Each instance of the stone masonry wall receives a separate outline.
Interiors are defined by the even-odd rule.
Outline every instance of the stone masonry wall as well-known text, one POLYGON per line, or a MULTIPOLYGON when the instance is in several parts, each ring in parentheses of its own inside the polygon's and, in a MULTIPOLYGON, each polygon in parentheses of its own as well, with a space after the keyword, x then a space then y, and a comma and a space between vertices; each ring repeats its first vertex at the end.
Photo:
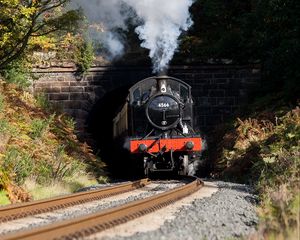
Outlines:
MULTIPOLYGON (((78 130, 84 131, 86 120, 93 105, 107 93, 117 88, 124 86, 130 86, 147 77, 153 76, 150 68, 144 67, 117 67, 105 66, 103 67, 94 67, 87 73, 83 75, 77 73, 75 69, 71 67, 61 68, 35 69, 34 73, 38 79, 33 82, 33 89, 34 93, 44 92, 48 99, 76 120, 78 130)), ((192 86, 192 93, 195 100, 195 111, 198 126, 203 129, 209 129, 216 124, 224 121, 243 105, 247 103, 249 94, 260 86, 260 70, 259 66, 210 65, 208 66, 172 66, 169 70, 168 75, 178 78, 186 82, 192 86)))

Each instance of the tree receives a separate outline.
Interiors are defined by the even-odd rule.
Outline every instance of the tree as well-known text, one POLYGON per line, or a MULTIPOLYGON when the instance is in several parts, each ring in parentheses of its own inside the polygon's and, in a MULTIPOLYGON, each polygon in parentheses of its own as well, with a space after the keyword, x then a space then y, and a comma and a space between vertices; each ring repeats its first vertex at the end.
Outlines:
POLYGON ((237 0, 197 0, 191 9, 194 22, 194 27, 184 39, 181 48, 183 53, 183 57, 195 59, 206 62, 212 59, 216 61, 223 59, 229 59, 238 64, 253 63, 260 63, 262 66, 266 90, 269 91, 273 90, 276 91, 284 89, 288 97, 299 98, 300 86, 300 58, 300 43, 299 39, 300 33, 300 1, 296 0, 247 0, 243 1, 237 0))
POLYGON ((0 0, 0 69, 2 69, 9 64, 20 57, 27 48, 29 40, 33 37, 43 36, 60 31, 66 32, 71 31, 76 31, 79 23, 84 18, 79 10, 66 10, 63 8, 70 0, 0 0))

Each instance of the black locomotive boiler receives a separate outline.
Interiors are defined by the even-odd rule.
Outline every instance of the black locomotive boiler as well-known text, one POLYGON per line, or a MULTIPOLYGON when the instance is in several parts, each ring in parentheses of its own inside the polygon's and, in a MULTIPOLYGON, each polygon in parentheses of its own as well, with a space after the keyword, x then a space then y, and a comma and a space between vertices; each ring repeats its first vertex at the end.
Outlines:
POLYGON ((113 120, 113 129, 114 139, 122 142, 123 147, 127 149, 135 163, 143 169, 146 176, 154 172, 163 172, 168 171, 183 175, 189 175, 189 165, 192 164, 198 154, 202 149, 202 140, 199 133, 195 132, 194 127, 193 101, 191 94, 191 86, 181 80, 167 76, 159 76, 145 79, 137 83, 129 89, 129 94, 126 102, 120 111, 113 120))

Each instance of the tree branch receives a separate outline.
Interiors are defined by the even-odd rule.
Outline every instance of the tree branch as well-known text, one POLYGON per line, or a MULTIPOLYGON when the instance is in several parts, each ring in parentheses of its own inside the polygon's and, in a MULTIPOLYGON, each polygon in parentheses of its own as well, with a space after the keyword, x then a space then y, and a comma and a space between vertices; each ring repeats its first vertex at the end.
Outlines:
POLYGON ((5 54, 8 56, 5 58, 1 60, 3 61, 0 61, 0 69, 2 68, 9 63, 17 58, 25 49, 28 43, 30 37, 32 33, 36 20, 33 16, 32 21, 30 27, 28 31, 23 37, 23 38, 18 41, 12 48, 12 49, 9 53, 5 54), (21 45, 21 46, 18 50, 18 46, 21 45))
MULTIPOLYGON (((56 8, 62 5, 68 1, 64 0, 63 1, 59 1, 59 3, 55 4, 45 8, 41 8, 39 13, 37 14, 36 18, 37 18, 43 14, 43 13, 56 8)), ((43 6, 49 5, 47 4, 51 1, 47 1, 49 2, 43 6)))
MULTIPOLYGON (((14 36, 14 38, 8 45, 6 49, 8 49, 7 51, 1 50, 0 69, 5 67, 8 64, 19 57, 24 51, 28 45, 28 40, 29 42, 30 37, 37 37, 46 35, 60 30, 65 31, 69 29, 63 26, 60 22, 59 17, 56 24, 56 22, 46 21, 42 15, 47 12, 52 11, 50 10, 60 7, 70 0, 38 0, 36 1, 24 0, 21 4, 28 7, 34 7, 36 10, 27 26, 22 26, 25 30, 20 31, 19 35, 14 36), (25 34, 21 34, 25 31, 25 34), (28 29, 26 32, 26 28, 28 29)), ((19 30, 14 29, 16 33, 19 30)))
POLYGON ((62 31, 66 29, 60 28, 54 28, 56 29, 51 29, 45 32, 40 33, 36 34, 32 34, 31 36, 36 37, 44 36, 57 31, 62 30, 62 31))

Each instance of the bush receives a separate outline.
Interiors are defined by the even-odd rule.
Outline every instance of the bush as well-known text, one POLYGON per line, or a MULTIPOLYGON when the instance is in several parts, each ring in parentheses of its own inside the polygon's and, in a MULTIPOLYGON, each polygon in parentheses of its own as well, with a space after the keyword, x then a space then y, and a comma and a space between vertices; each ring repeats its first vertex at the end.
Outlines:
POLYGON ((0 133, 2 133, 12 136, 16 136, 19 132, 17 128, 13 126, 12 127, 6 119, 0 119, 0 133))
POLYGON ((9 171, 8 173, 7 169, 3 169, 5 168, 1 165, 0 166, 0 189, 6 189, 10 182, 9 171))
POLYGON ((260 236, 264 235, 268 239, 286 239, 291 239, 299 223, 300 175, 300 108, 297 107, 290 111, 286 111, 286 107, 282 107, 276 111, 260 111, 250 118, 238 119, 232 129, 226 133, 218 147, 220 154, 217 163, 218 168, 222 169, 220 175, 228 177, 234 176, 234 178, 239 177, 239 180, 247 181, 254 184, 260 196, 261 201, 259 211, 261 219, 259 227, 259 232, 260 236))
POLYGON ((43 184, 43 185, 51 183, 52 179, 52 164, 49 162, 45 160, 39 160, 35 167, 35 173, 33 176, 33 177, 38 184, 43 184))
POLYGON ((65 177, 69 177, 71 176, 79 170, 83 170, 80 168, 84 165, 75 160, 71 161, 71 160, 66 154, 65 150, 65 146, 59 146, 56 150, 54 159, 55 163, 52 168, 52 179, 55 181, 60 181, 64 179, 65 177))
POLYGON ((9 127, 8 121, 4 119, 0 119, 0 133, 6 133, 8 131, 9 127))
POLYGON ((0 113, 3 109, 4 107, 4 98, 0 93, 0 113))
POLYGON ((10 204, 10 202, 7 196, 7 192, 0 190, 0 207, 2 205, 6 205, 10 204))
MULTIPOLYGON (((102 165, 101 161, 97 161, 94 155, 91 154, 91 150, 86 144, 82 144, 78 141, 74 131, 74 121, 64 115, 54 114, 52 107, 46 111, 41 110, 41 106, 47 107, 47 100, 43 97, 39 97, 35 99, 30 93, 23 91, 14 85, 1 82, 0 87, 1 105, 0 120, 0 190, 6 191, 11 202, 15 203, 19 201, 27 201, 31 198, 22 189, 23 186, 28 191, 28 183, 31 182, 39 188, 47 189, 50 184, 58 184, 66 187, 68 194, 73 189, 74 181, 86 184, 77 179, 81 177, 90 177, 91 181, 95 181, 96 177, 91 176, 88 170, 101 169, 102 165)), ((59 194, 54 191, 52 196, 59 194)))
POLYGON ((43 134, 53 121, 55 115, 51 115, 49 119, 45 120, 39 119, 34 119, 31 124, 31 132, 30 134, 31 138, 35 139, 39 138, 43 136, 43 134))
POLYGON ((24 60, 17 60, 19 61, 15 61, 6 66, 6 67, 1 73, 6 82, 15 84, 21 88, 24 89, 28 88, 31 84, 29 78, 30 80, 30 70, 28 70, 28 66, 26 66, 26 64, 24 60))
POLYGON ((38 106, 44 110, 47 111, 51 109, 51 105, 49 101, 48 100, 46 95, 42 93, 38 94, 35 97, 36 101, 38 106))
POLYGON ((94 49, 92 43, 84 40, 81 41, 83 42, 79 42, 78 45, 75 50, 75 62, 80 72, 86 72, 92 65, 94 58, 94 49))
POLYGON ((15 182, 19 184, 23 184, 26 178, 32 174, 33 172, 33 161, 31 157, 31 156, 26 153, 22 153, 21 151, 16 148, 9 148, 7 151, 3 161, 3 168, 13 174, 12 178, 13 178, 15 182))
POLYGON ((180 57, 184 60, 208 62, 221 62, 225 59, 229 59, 238 64, 253 63, 260 63, 262 67, 263 84, 260 90, 264 90, 263 95, 272 91, 276 92, 281 91, 284 87, 284 92, 286 99, 295 100, 299 97, 300 86, 299 82, 300 76, 299 60, 300 46, 299 36, 300 26, 299 24, 300 18, 299 12, 300 4, 299 0, 278 0, 274 1, 264 0, 254 1, 250 0, 240 1, 234 0, 230 1, 214 0, 196 0, 191 9, 194 22, 194 26, 184 38, 181 45, 180 57))
POLYGON ((47 184, 60 182, 67 178, 71 177, 76 174, 78 174, 85 171, 85 167, 84 164, 67 156, 63 146, 58 147, 54 156, 53 157, 52 161, 39 161, 36 163, 35 170, 33 175, 37 183, 43 185, 47 184))

